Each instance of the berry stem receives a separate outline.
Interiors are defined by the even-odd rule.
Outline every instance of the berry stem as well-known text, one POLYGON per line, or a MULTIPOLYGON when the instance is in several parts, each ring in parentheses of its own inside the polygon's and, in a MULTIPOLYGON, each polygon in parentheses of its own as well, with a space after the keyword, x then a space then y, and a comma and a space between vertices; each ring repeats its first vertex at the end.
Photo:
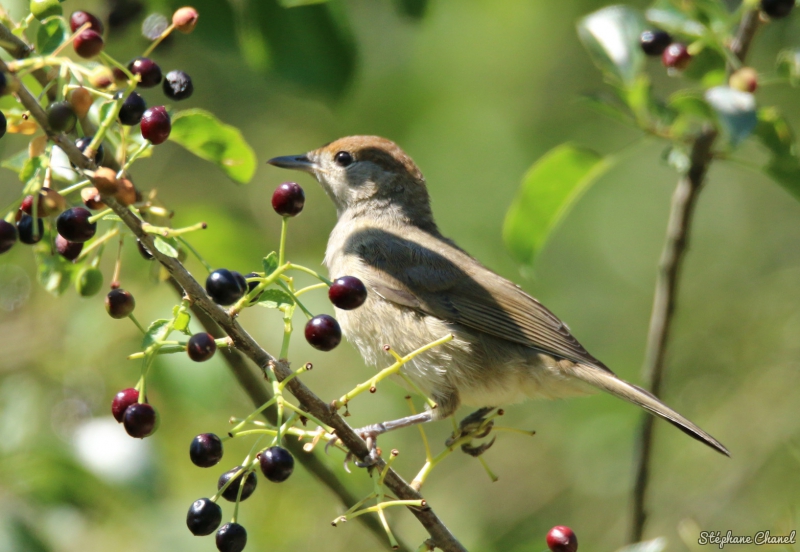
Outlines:
POLYGON ((178 237, 184 234, 199 230, 205 229, 207 226, 205 222, 201 222, 191 226, 175 229, 167 227, 154 226, 148 223, 142 223, 142 229, 147 233, 159 235, 163 237, 178 237))
POLYGON ((100 220, 105 216, 111 214, 113 214, 113 210, 109 208, 105 210, 92 216, 88 219, 89 223, 94 223, 100 220))
MULTIPOLYGON (((296 295, 284 282, 279 279, 277 282, 279 286, 283 288, 292 298, 295 302, 309 319, 313 318, 314 315, 300 302, 296 295)), ((282 359, 286 357, 281 356, 282 359)))
POLYGON ((71 193, 79 190, 91 184, 91 180, 87 179, 79 182, 73 185, 63 189, 58 192, 63 196, 65 196, 71 193))
POLYGON ((120 233, 119 240, 119 245, 116 258, 114 270, 111 281, 113 283, 119 284, 119 279, 121 271, 122 253, 124 242, 124 234, 120 233))
POLYGON ((482 455, 477 457, 492 482, 497 482, 499 478, 490 468, 488 464, 482 455))
POLYGON ((56 56, 66 48, 70 44, 85 30, 89 29, 91 26, 91 22, 86 22, 76 30, 73 34, 68 37, 68 39, 58 46, 51 54, 52 56, 56 56))
POLYGON ((119 228, 113 228, 105 233, 105 234, 97 238, 90 244, 83 248, 80 254, 76 259, 75 262, 79 262, 80 260, 84 259, 94 250, 100 247, 108 241, 120 233, 119 228))
POLYGON ((281 228, 279 255, 278 266, 283 265, 285 261, 285 254, 286 238, 288 226, 288 216, 282 217, 281 228))
POLYGON ((206 270, 210 273, 214 270, 212 267, 192 245, 182 236, 178 235, 177 238, 182 244, 186 246, 193 255, 199 260, 206 270))
POLYGON ((329 286, 333 284, 331 281, 319 273, 311 269, 304 266, 288 262, 286 263, 287 269, 293 269, 301 271, 316 277, 316 278, 325 283, 329 286))
POLYGON ((294 295, 298 297, 303 294, 317 289, 327 288, 329 287, 327 283, 322 282, 320 283, 311 285, 303 288, 295 292, 294 295))
MULTIPOLYGON (((147 334, 146 330, 139 322, 132 313, 128 315, 128 317, 145 336, 147 334)), ((140 357, 136 357, 139 358, 144 358, 144 353, 140 353, 143 355, 140 357)), ((128 357, 130 360, 133 355, 132 355, 128 357)))
POLYGON ((249 292, 246 294, 229 309, 229 316, 234 317, 244 308, 250 305, 253 299, 259 295, 264 289, 279 279, 282 273, 292 266, 291 263, 288 262, 280 266, 249 292))
MULTIPOLYGON (((129 156, 120 170, 117 175, 118 179, 125 175, 124 174, 136 160, 150 148, 152 147, 152 143, 145 141, 142 145, 129 156)), ((123 125, 123 129, 127 129, 127 127, 123 125)))
POLYGON ((141 57, 148 58, 154 50, 175 28, 174 24, 170 24, 148 47, 144 52, 141 57))
MULTIPOLYGON (((137 84, 135 80, 129 80, 126 88, 121 97, 115 100, 115 105, 105 117, 90 143, 84 151, 84 153, 87 157, 92 158, 103 140, 107 132, 116 121, 125 99, 135 89, 137 84)), ((102 60, 108 63, 113 63, 118 66, 120 65, 102 50, 99 54, 102 60)))

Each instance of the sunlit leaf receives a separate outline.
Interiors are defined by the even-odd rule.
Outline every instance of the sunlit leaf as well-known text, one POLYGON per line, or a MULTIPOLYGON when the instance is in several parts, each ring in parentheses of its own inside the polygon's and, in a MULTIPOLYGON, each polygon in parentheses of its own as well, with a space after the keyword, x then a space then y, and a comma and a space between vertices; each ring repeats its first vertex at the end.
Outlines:
POLYGON ((31 180, 42 167, 42 160, 40 156, 27 159, 23 164, 19 173, 19 180, 24 183, 26 183, 31 180))
POLYGON ((794 86, 800 86, 800 49, 793 49, 780 52, 777 59, 777 71, 780 76, 786 78, 794 86))
POLYGON ((0 167, 8 169, 18 173, 22 170, 25 164, 29 160, 29 155, 27 149, 25 149, 15 154, 0 162, 0 167))
POLYGON ((705 125, 716 121, 716 116, 713 110, 705 100, 699 91, 687 90, 682 90, 670 96, 667 106, 677 115, 671 127, 673 135, 678 136, 687 136, 695 132, 705 125))
POLYGON ((275 289, 268 289, 263 291, 259 298, 258 304, 267 308, 280 309, 294 305, 294 301, 290 295, 283 291, 275 289))
POLYGON ((764 172, 783 187, 798 200, 800 200, 800 163, 794 133, 786 120, 773 108, 765 108, 758 111, 758 122, 755 132, 755 137, 771 152, 771 158, 764 168, 764 172))
POLYGON ((268 276, 274 272, 278 267, 278 254, 273 251, 266 256, 262 261, 262 266, 266 276, 268 276))
POLYGON ((181 145, 194 154, 217 165, 235 182, 246 183, 250 181, 256 170, 256 157, 254 152, 244 139, 240 131, 234 127, 221 122, 212 114, 199 108, 176 112, 172 117, 172 128, 169 139, 181 145))
POLYGON ((37 265, 37 280, 44 288, 48 292, 56 296, 63 294, 69 287, 76 266, 59 255, 52 255, 49 244, 44 239, 40 244, 35 247, 34 255, 37 265))
POLYGON ((163 319, 158 319, 151 323, 147 330, 142 342, 142 350, 147 350, 150 346, 159 341, 163 341, 169 333, 171 320, 163 319))
POLYGON ((154 236, 154 242, 155 248, 161 253, 169 257, 173 258, 177 258, 179 254, 177 241, 173 238, 166 238, 159 236, 154 236))
POLYGON ((176 305, 173 309, 173 316, 175 320, 173 327, 176 331, 188 333, 188 327, 191 320, 191 315, 185 310, 181 311, 180 305, 176 305))
POLYGON ((63 17, 57 16, 53 16, 42 20, 36 35, 36 50, 41 55, 48 55, 53 53, 70 35, 70 31, 63 17))
POLYGON ((676 34, 685 35, 698 38, 704 36, 706 33, 704 26, 676 7, 669 0, 666 0, 656 3, 654 8, 648 9, 645 13, 646 19, 656 27, 664 30, 672 34, 676 34))
POLYGON ((564 144, 553 149, 536 162, 526 174, 515 199, 510 207, 505 219, 503 233, 505 243, 515 259, 523 263, 532 263, 560 221, 566 216, 570 209, 585 191, 610 165, 609 161, 593 151, 570 144, 564 144))
POLYGON ((596 112, 606 116, 621 123, 631 126, 635 126, 635 121, 626 107, 622 105, 613 98, 598 94, 589 94, 581 96, 581 102, 596 112))
POLYGON ((700 81, 706 87, 718 86, 727 83, 726 66, 726 61, 724 57, 717 49, 706 47, 693 54, 692 58, 688 65, 683 71, 683 76, 689 79, 700 81))
POLYGON ((633 84, 644 63, 644 55, 639 46, 639 37, 644 28, 644 22, 639 13, 626 6, 617 5, 603 8, 583 18, 578 24, 578 32, 580 38, 596 65, 606 74, 627 85, 633 84))
POLYGON ((757 124, 756 103, 753 94, 733 89, 727 86, 719 86, 706 91, 705 99, 717 115, 721 126, 725 132, 732 146, 736 146, 753 132, 757 124))

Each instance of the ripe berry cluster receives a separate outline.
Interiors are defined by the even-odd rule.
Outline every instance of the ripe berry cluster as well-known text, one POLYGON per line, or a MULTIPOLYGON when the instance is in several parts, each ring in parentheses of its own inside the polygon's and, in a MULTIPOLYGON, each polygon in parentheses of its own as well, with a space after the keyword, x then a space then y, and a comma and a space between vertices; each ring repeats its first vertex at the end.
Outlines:
POLYGON ((660 56, 664 66, 671 69, 682 70, 686 68, 691 60, 691 55, 684 43, 674 41, 670 34, 662 30, 646 30, 640 36, 640 45, 643 51, 646 55, 655 57, 660 56))

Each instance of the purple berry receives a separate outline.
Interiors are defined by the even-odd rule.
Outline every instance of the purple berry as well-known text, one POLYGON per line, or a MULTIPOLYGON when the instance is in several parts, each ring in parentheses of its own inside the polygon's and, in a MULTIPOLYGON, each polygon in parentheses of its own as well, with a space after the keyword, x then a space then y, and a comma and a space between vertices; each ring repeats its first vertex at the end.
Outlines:
POLYGON ((122 423, 125 412, 128 407, 138 402, 139 392, 133 388, 128 388, 120 391, 116 394, 112 402, 111 410, 114 417, 119 423, 122 423))
POLYGON ((143 438, 152 435, 158 427, 158 415, 156 411, 150 404, 138 402, 129 406, 125 411, 123 418, 123 424, 127 433, 131 436, 137 438, 143 438))
POLYGON ((776 19, 785 17, 789 15, 794 7, 795 3, 795 0, 761 0, 761 10, 771 18, 776 19))
POLYGON ((292 217, 298 215, 302 210, 304 206, 305 197, 303 189, 296 182, 284 182, 274 192, 272 198, 272 205, 274 209, 279 215, 292 217))
POLYGON ((308 343, 313 347, 322 351, 329 351, 335 348, 340 343, 342 334, 341 329, 337 321, 332 316, 325 314, 315 316, 305 325, 305 337, 308 343))
POLYGON ((330 287, 328 293, 331 303, 338 308, 344 310, 351 310, 359 307, 367 300, 367 290, 361 280, 353 276, 346 276, 336 279, 330 287))
POLYGON ((61 235, 57 235, 55 241, 56 251, 64 258, 70 261, 74 261, 80 254, 83 248, 84 244, 80 243, 71 242, 67 240, 61 235))
MULTIPOLYGON (((91 142, 94 136, 87 136, 78 139, 74 142, 76 146, 83 154, 91 142)), ((97 149, 94 156, 94 160, 95 164, 100 165, 104 157, 104 150, 102 144, 100 144, 97 149)))
POLYGON ((87 23, 91 24, 88 28, 93 30, 102 35, 104 31, 104 24, 95 16, 85 11, 80 10, 72 13, 70 17, 70 28, 73 33, 77 31, 82 26, 87 23))
POLYGON ((224 525, 216 532, 216 546, 220 552, 242 552, 246 545, 247 539, 247 533, 243 526, 235 522, 231 522, 224 525))
POLYGON ((149 141, 154 145, 160 144, 167 140, 171 131, 171 122, 170 117, 164 106, 158 106, 147 109, 143 114, 140 125, 142 137, 149 141))
POLYGON ((221 459, 223 455, 223 446, 222 442, 218 436, 212 433, 204 433, 196 436, 192 441, 190 448, 190 459, 196 466, 206 468, 216 465, 221 459))
POLYGON ((578 544, 576 536, 571 528, 564 526, 555 526, 547 533, 546 541, 549 549, 553 552, 576 552, 578 548, 578 544))
POLYGON ((665 67, 681 70, 686 68, 692 57, 684 44, 678 42, 674 42, 665 49, 662 55, 662 62, 665 67))
POLYGON ((644 53, 649 56, 661 56, 666 48, 672 43, 672 38, 667 32, 659 30, 645 30, 640 36, 640 46, 644 53))
POLYGON ((163 82, 163 90, 166 96, 171 99, 177 101, 189 98, 193 92, 193 84, 190 76, 185 72, 178 70, 168 72, 163 82))
POLYGON ((205 332, 201 332, 191 336, 187 344, 187 354, 194 362, 203 362, 208 360, 213 357, 217 347, 214 337, 210 334, 205 332))
POLYGON ((90 222, 91 212, 83 207, 74 207, 61 213, 56 221, 56 227, 59 234, 69 241, 79 243, 85 242, 90 239, 95 235, 97 227, 97 222, 90 222))
POLYGON ((222 521, 222 511, 219 505, 207 498, 202 498, 195 501, 191 506, 187 514, 187 525, 191 533, 196 536, 204 536, 213 533, 222 521))
POLYGON ((14 225, 4 220, 0 219, 0 254, 7 252, 17 242, 17 230, 14 225))
POLYGON ((123 125, 132 126, 139 124, 147 108, 146 103, 142 96, 135 92, 132 92, 125 100, 122 105, 119 114, 119 120, 123 125))
POLYGON ((244 277, 238 272, 225 269, 217 269, 210 274, 206 281, 206 291, 215 303, 225 306, 231 305, 243 297, 247 290, 247 283, 244 277))
POLYGON ((97 55, 104 49, 104 42, 102 36, 97 31, 90 29, 86 29, 79 34, 73 41, 73 46, 75 51, 80 57, 88 59, 97 55))
POLYGON ((32 245, 41 241, 44 231, 44 226, 41 218, 36 218, 36 225, 34 222, 34 218, 24 213, 17 223, 17 232, 20 241, 25 244, 32 245))
POLYGON ((117 319, 121 319, 130 315, 134 310, 135 306, 135 302, 134 298, 130 292, 120 289, 113 289, 108 294, 105 300, 106 310, 111 317, 117 319))
POLYGON ((154 87, 160 83, 162 79, 162 73, 160 68, 155 62, 148 58, 138 57, 128 63, 128 70, 134 75, 139 75, 140 79, 139 87, 146 88, 154 87))
MULTIPOLYGON (((245 478, 241 496, 242 501, 250 497, 256 488, 257 483, 257 479, 254 472, 250 470, 245 478)), ((242 474, 240 474, 231 483, 222 494, 222 497, 231 502, 235 502, 239 493, 239 489, 242 479, 242 474)), ((220 475, 218 482, 218 490, 221 489, 234 474, 241 469, 240 465, 220 475)))
POLYGON ((259 459, 261 471, 268 480, 276 483, 285 481, 292 474, 294 466, 294 459, 289 451, 279 446, 272 446, 259 454, 259 459))

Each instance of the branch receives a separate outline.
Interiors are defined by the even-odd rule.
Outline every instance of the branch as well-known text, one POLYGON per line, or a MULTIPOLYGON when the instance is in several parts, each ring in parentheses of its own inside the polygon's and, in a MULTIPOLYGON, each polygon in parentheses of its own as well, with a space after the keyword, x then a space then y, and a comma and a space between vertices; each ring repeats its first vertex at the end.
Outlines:
MULTIPOLYGON (((679 279, 688 246, 693 212, 713 156, 712 148, 718 134, 716 128, 705 128, 695 139, 691 149, 689 170, 679 181, 673 194, 665 242, 661 255, 647 342, 644 367, 646 386, 656 397, 660 396, 665 368, 665 356, 676 303, 679 279)), ((641 542, 647 515, 645 504, 650 472, 654 416, 644 414, 637 438, 638 446, 635 460, 636 474, 633 492, 633 516, 630 542, 641 542)), ((731 47, 732 52, 740 61, 744 60, 760 23, 759 9, 746 11, 731 47)))
MULTIPOLYGON (((212 301, 203 288, 177 259, 164 255, 155 247, 152 235, 142 229, 142 220, 128 208, 119 203, 111 196, 103 196, 103 202, 109 207, 167 270, 196 307, 208 315, 232 340, 236 348, 263 370, 272 369, 281 382, 292 374, 286 361, 277 359, 258 344, 240 324, 218 305, 212 301)), ((293 377, 286 386, 308 412, 334 429, 338 438, 347 449, 360 460, 365 461, 369 453, 367 445, 342 418, 300 381, 300 377, 293 377)), ((71 162, 81 169, 92 170, 96 169, 94 162, 86 157, 62 134, 55 133, 48 127, 46 115, 36 100, 14 74, 10 76, 20 85, 17 94, 20 100, 51 139, 66 152, 71 162)), ((426 529, 435 545, 446 552, 466 550, 428 505, 422 508, 408 507, 426 529)), ((384 482, 399 500, 421 500, 422 496, 392 469, 388 469, 384 482)), ((381 473, 386 463, 380 458, 375 468, 381 473)), ((8 71, 6 64, 0 59, 0 70, 8 71)))

